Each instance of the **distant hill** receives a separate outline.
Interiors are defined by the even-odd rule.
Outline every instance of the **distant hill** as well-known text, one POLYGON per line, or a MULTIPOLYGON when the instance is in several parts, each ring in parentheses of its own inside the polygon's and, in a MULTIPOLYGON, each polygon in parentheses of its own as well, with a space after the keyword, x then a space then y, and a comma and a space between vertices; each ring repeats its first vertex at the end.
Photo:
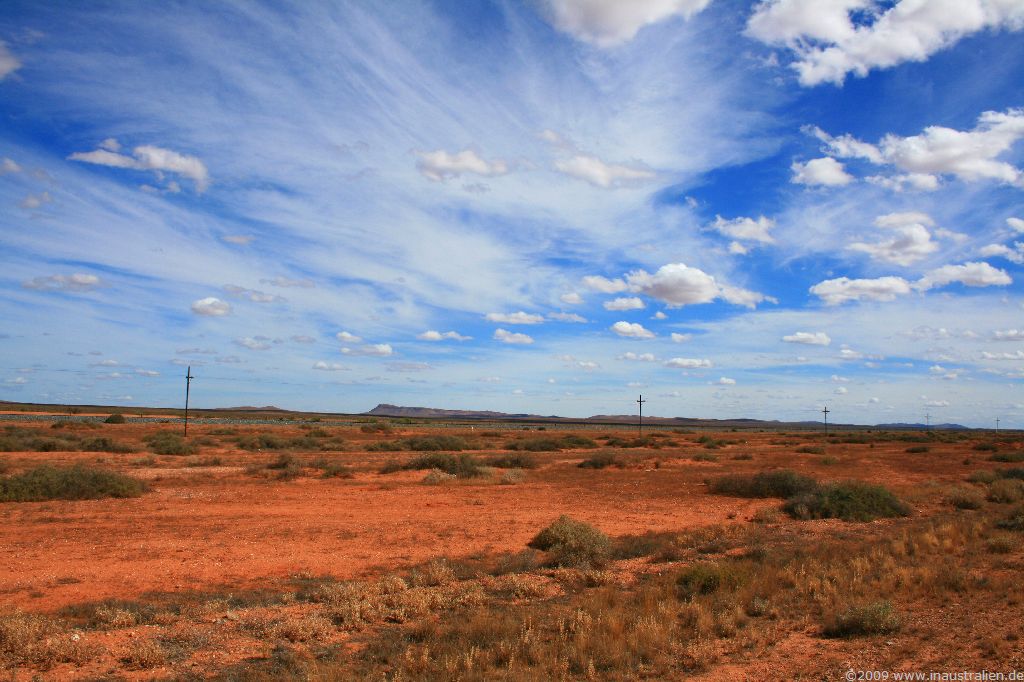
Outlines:
POLYGON ((946 423, 929 425, 917 423, 890 423, 886 424, 878 424, 874 428, 893 430, 905 429, 916 430, 934 429, 939 430, 969 430, 969 427, 953 423, 946 423))
POLYGON ((274 406, 266 406, 262 407, 252 406, 241 406, 237 407, 210 408, 211 411, 234 412, 287 412, 287 410, 274 406))

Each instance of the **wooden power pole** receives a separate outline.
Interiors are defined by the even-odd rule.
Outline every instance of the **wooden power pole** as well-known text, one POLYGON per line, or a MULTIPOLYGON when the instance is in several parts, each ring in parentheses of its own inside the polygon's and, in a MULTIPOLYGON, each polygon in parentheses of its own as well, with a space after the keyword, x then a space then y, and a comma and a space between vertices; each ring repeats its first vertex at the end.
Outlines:
POLYGON ((186 374, 186 398, 185 402, 184 425, 184 434, 187 438, 188 416, 188 411, 190 388, 190 381, 195 377, 190 374, 190 366, 188 366, 186 374))
POLYGON ((826 405, 822 411, 824 415, 824 425, 825 433, 827 436, 828 432, 828 427, 827 416, 830 411, 826 405))
POLYGON ((639 414, 638 433, 642 438, 642 406, 646 401, 642 399, 642 393, 637 401, 639 409, 639 414))

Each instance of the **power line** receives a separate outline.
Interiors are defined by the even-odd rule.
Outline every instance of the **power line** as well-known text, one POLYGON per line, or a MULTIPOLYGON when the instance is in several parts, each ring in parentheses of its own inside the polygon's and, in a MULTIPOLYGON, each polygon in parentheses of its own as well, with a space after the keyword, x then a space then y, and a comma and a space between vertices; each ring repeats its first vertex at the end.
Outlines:
POLYGON ((824 415, 824 424, 825 434, 828 435, 828 425, 827 418, 830 411, 826 405, 822 411, 824 415))

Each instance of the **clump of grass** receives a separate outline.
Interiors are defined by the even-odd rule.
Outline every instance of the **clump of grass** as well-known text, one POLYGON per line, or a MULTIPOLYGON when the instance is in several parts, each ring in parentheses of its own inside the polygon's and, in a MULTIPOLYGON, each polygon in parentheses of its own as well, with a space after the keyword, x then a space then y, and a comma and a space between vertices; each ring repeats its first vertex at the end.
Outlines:
POLYGON ((718 456, 712 453, 698 453, 693 455, 691 459, 698 462, 718 462, 718 456))
POLYGON ((1017 463, 1024 462, 1024 451, 1016 451, 1018 452, 1006 453, 1000 453, 992 455, 989 459, 991 461, 1009 463, 1017 463))
POLYGON ((143 439, 154 453, 162 455, 188 455, 195 454, 196 448, 193 444, 187 443, 181 435, 177 433, 169 431, 161 431, 156 433, 144 436, 143 439))
POLYGON ((1011 552, 1019 546, 1019 540, 1013 536, 1008 534, 1002 534, 991 537, 986 544, 989 552, 996 554, 1006 554, 1011 552))
POLYGON ((9 666, 31 665, 44 669, 48 669, 59 663, 83 664, 94 656, 95 650, 82 639, 80 634, 65 631, 60 621, 49 617, 35 614, 27 614, 17 610, 0 613, 0 663, 5 669, 9 666))
POLYGON ((900 629, 900 620, 889 601, 880 601, 865 605, 853 606, 833 616, 825 625, 824 634, 830 637, 847 637, 894 633, 900 629))
POLYGON ((738 461, 748 461, 753 460, 753 455, 748 453, 740 453, 732 456, 731 459, 738 461))
POLYGON ((1024 480, 1024 468, 1009 468, 998 471, 999 477, 1005 479, 1024 480))
POLYGON ((992 482, 989 486, 987 500, 997 503, 1015 503, 1024 499, 1024 482, 1019 480, 1007 479, 1000 479, 992 482))
POLYGON ((548 436, 544 437, 524 438, 512 441, 505 445, 505 450, 516 451, 552 452, 564 449, 586 449, 598 447, 596 443, 591 439, 572 434, 559 438, 548 436))
POLYGON ((134 452, 136 448, 134 446, 116 441, 106 437, 95 437, 82 440, 79 449, 85 452, 129 453, 134 452))
POLYGON ((600 452, 587 459, 584 460, 577 465, 580 468, 601 469, 614 466, 620 468, 624 466, 617 458, 614 453, 608 452, 600 452))
POLYGON ((977 451, 990 452, 994 452, 998 449, 995 443, 987 442, 981 442, 983 443, 978 443, 973 446, 973 450, 977 451))
POLYGON ((998 479, 999 475, 994 470, 976 470, 967 477, 968 482, 989 484, 998 479))
POLYGON ((1020 507, 1011 515, 997 523, 997 527, 1007 530, 1024 531, 1024 507, 1020 507))
POLYGON ((926 453, 930 451, 930 447, 922 445, 912 446, 905 450, 906 453, 915 454, 926 453))
POLYGON ((137 640, 129 644, 122 659, 128 668, 146 670, 162 666, 167 663, 168 657, 167 652, 161 644, 154 640, 137 640))
POLYGON ((438 470, 462 478, 470 478, 483 476, 485 472, 478 462, 472 455, 466 454, 455 455, 448 453, 430 453, 417 456, 405 463, 394 461, 388 462, 379 472, 383 474, 392 473, 402 470, 438 470))
POLYGON ((506 469, 532 469, 537 468, 538 464, 536 458, 528 454, 502 454, 490 458, 486 460, 485 464, 492 467, 506 469))
POLYGON ((839 458, 832 456, 823 456, 819 461, 820 464, 828 466, 835 465, 839 463, 839 458))
POLYGON ((75 500, 137 497, 148 490, 148 486, 141 480, 114 472, 78 465, 71 467, 55 467, 44 465, 21 473, 0 479, 0 502, 8 501, 19 502, 51 500, 75 500))
POLYGON ((375 423, 365 424, 360 427, 360 431, 364 433, 384 433, 388 434, 392 432, 392 428, 388 423, 380 422, 373 422, 375 423))
POLYGON ((642 436, 644 437, 630 438, 611 437, 606 440, 605 445, 610 447, 627 448, 641 448, 646 447, 661 448, 663 444, 660 441, 649 436, 642 436))
POLYGON ((521 469, 512 468, 505 471, 500 478, 499 483, 503 485, 514 485, 520 483, 526 479, 526 472, 521 469))
POLYGON ((890 518, 910 515, 910 508, 884 487, 857 481, 849 481, 818 486, 810 491, 799 494, 789 500, 783 509, 797 519, 812 519, 837 518, 847 521, 869 521, 879 518, 890 518))
POLYGON ((813 478, 799 474, 791 470, 763 471, 753 475, 736 474, 723 476, 710 481, 710 489, 714 493, 747 498, 763 498, 774 497, 784 499, 814 489, 818 484, 813 478))
POLYGON ((194 468, 207 467, 221 466, 223 462, 220 457, 205 457, 201 458, 197 457, 190 457, 185 464, 186 467, 194 468))
POLYGON ((588 524, 563 515, 539 533, 528 543, 528 547, 548 552, 553 565, 564 567, 588 567, 599 568, 607 564, 611 554, 611 541, 604 533, 588 524))
POLYGON ((420 482, 426 485, 439 485, 457 479, 456 475, 447 473, 439 469, 432 469, 420 482))
POLYGON ((796 449, 797 453, 808 454, 825 455, 825 448, 822 446, 801 446, 796 449))
POLYGON ((335 462, 330 462, 318 467, 322 470, 321 478, 332 478, 352 479, 355 475, 351 467, 335 462))
POLYGON ((742 578, 732 565, 724 563, 701 563, 690 566, 679 575, 676 580, 676 585, 679 595, 685 599, 691 599, 696 596, 710 594, 723 590, 734 590, 742 583, 742 578))
POLYGON ((459 451, 471 449, 469 444, 462 437, 447 435, 414 437, 403 439, 402 444, 407 450, 432 452, 437 451, 459 451))
POLYGON ((104 423, 109 424, 122 424, 126 423, 126 419, 122 414, 118 413, 111 413, 104 421, 104 423))
POLYGON ((983 505, 984 497, 980 491, 970 488, 959 488, 951 492, 947 501, 958 509, 966 509, 973 510, 980 509, 983 505))

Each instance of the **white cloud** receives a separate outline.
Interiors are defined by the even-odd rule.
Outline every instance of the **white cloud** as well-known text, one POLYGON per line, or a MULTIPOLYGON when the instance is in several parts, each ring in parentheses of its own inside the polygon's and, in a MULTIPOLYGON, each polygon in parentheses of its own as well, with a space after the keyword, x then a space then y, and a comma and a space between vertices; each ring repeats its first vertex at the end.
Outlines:
POLYGON ((98 146, 103 149, 113 152, 119 152, 121 149, 121 145, 116 139, 111 137, 112 138, 107 138, 100 142, 98 146))
POLYGON ((587 288, 597 292, 609 294, 618 293, 624 291, 628 288, 626 282, 619 278, 613 279, 609 279, 602 276, 586 276, 582 278, 582 282, 587 288))
POLYGON ((799 331, 795 333, 781 337, 784 342, 811 345, 829 346, 831 342, 831 338, 824 332, 811 332, 799 331))
POLYGON ((839 358, 843 360, 858 360, 864 357, 863 353, 854 350, 848 347, 843 347, 840 351, 839 358))
POLYGON ((443 150, 419 153, 417 168, 421 174, 433 181, 443 181, 449 178, 455 178, 465 173, 469 173, 487 177, 503 175, 509 172, 509 166, 504 160, 498 159, 491 161, 484 160, 472 149, 465 149, 453 154, 443 150))
POLYGON ((75 273, 70 275, 54 275, 33 278, 22 283, 22 288, 46 291, 67 291, 82 292, 91 290, 101 286, 102 282, 98 276, 89 274, 75 273))
POLYGON ((579 305, 584 303, 584 301, 580 294, 575 292, 570 292, 560 296, 560 302, 570 305, 579 305))
POLYGON ((627 278, 631 290, 642 293, 662 301, 673 307, 711 302, 720 295, 720 289, 712 276, 697 268, 689 267, 681 263, 663 265, 653 276, 642 269, 629 274, 627 278))
POLYGON ((272 278, 265 278, 260 280, 261 283, 284 288, 315 288, 315 283, 308 279, 292 279, 287 277, 280 276, 272 278))
POLYGON ((1024 360, 1024 350, 1018 350, 1014 352, 991 353, 985 350, 982 354, 983 359, 989 360, 1012 361, 1019 361, 1024 360))
POLYGON ((356 356, 385 357, 392 356, 394 352, 391 345, 386 343, 378 344, 365 344, 356 348, 346 347, 342 347, 340 351, 343 355, 356 356))
POLYGON ((654 338, 655 334, 651 331, 646 329, 639 323, 631 323, 624 321, 618 321, 609 328, 620 336, 632 338, 647 339, 654 338))
POLYGON ((254 241, 255 237, 248 235, 225 235, 220 238, 225 242, 236 245, 247 245, 254 241))
POLYGON ((1000 244, 990 244, 983 247, 977 252, 982 257, 1001 257, 1019 265, 1024 264, 1024 242, 1015 242, 1013 248, 1000 244))
POLYGON ((428 341, 438 341, 449 340, 464 341, 471 340, 472 337, 462 335, 454 331, 450 331, 442 333, 435 330, 429 330, 422 333, 417 336, 418 339, 428 341))
POLYGON ((950 403, 945 400, 933 400, 925 402, 925 405, 929 407, 949 407, 950 403))
POLYGON ((1016 31, 1024 27, 1024 6, 1011 0, 901 0, 883 10, 873 0, 768 0, 759 5, 747 24, 747 34, 768 44, 785 46, 793 52, 796 60, 791 66, 797 71, 801 85, 810 86, 825 83, 841 85, 849 72, 863 78, 871 69, 886 69, 908 61, 924 61, 935 53, 951 46, 963 38, 987 29, 1016 31), (855 24, 850 12, 857 12, 859 18, 855 24))
POLYGON ((253 337, 241 337, 234 340, 235 344, 251 350, 266 350, 270 348, 272 344, 272 339, 264 336, 257 336, 253 337))
POLYGON ((689 369, 710 368, 713 366, 710 360, 706 359, 684 358, 677 357, 669 360, 664 363, 664 367, 674 368, 689 369))
POLYGON ((844 395, 848 393, 848 389, 847 388, 843 386, 839 386, 833 391, 837 395, 844 395))
POLYGON ((9 158, 5 157, 0 164, 0 175, 11 173, 18 173, 22 170, 19 164, 9 158))
POLYGON ((654 362, 656 361, 656 357, 651 353, 646 353, 638 354, 630 351, 621 355, 616 359, 631 361, 654 362))
POLYGON ((341 331, 336 334, 337 340, 343 343, 347 343, 356 344, 362 342, 362 337, 353 334, 347 331, 341 331))
POLYGON ((548 313, 547 318, 562 322, 575 323, 585 323, 589 321, 582 316, 574 313, 556 312, 548 313))
POLYGON ((677 343, 683 343, 693 339, 691 334, 678 333, 674 332, 670 334, 672 342, 677 343))
POLYGON ((663 320, 667 319, 668 316, 662 311, 657 311, 652 317, 652 319, 659 320, 663 320))
POLYGON ((593 371, 600 368, 600 364, 592 361, 579 361, 575 363, 575 367, 582 370, 587 371, 593 371))
POLYGON ((758 304, 766 300, 776 304, 778 299, 749 290, 737 287, 726 285, 721 285, 721 297, 726 301, 734 305, 740 305, 752 309, 758 304))
POLYGON ((148 377, 155 377, 160 375, 160 372, 151 370, 147 370, 139 368, 135 368, 134 373, 137 375, 148 377))
POLYGON ((19 376, 12 379, 5 380, 5 383, 11 385, 24 385, 28 383, 28 380, 24 377, 19 376))
POLYGON ((940 185, 938 176, 924 173, 908 173, 888 177, 879 175, 869 176, 864 178, 870 183, 898 192, 902 192, 908 189, 925 192, 936 191, 940 185))
POLYGON ((200 159, 170 150, 150 145, 143 145, 133 148, 133 156, 129 156, 104 149, 100 149, 90 152, 76 152, 67 157, 70 160, 113 167, 140 170, 151 170, 159 174, 164 172, 179 174, 194 181, 197 191, 204 192, 210 182, 207 168, 200 159))
POLYGON ((544 316, 537 314, 530 314, 522 311, 511 313, 490 313, 485 316, 485 319, 491 322, 509 324, 531 325, 544 323, 544 316))
POLYGON ((504 329, 500 328, 494 332, 493 338, 505 344, 520 345, 526 345, 534 343, 534 339, 527 334, 510 332, 504 329))
POLYGON ((736 380, 731 378, 725 377, 720 377, 716 384, 721 385, 736 385, 736 380))
POLYGON ((20 202, 19 206, 24 209, 31 210, 39 208, 45 204, 52 203, 53 200, 49 192, 45 191, 37 194, 29 194, 20 202))
POLYGON ((638 166, 629 166, 618 164, 609 164, 594 156, 580 154, 568 159, 559 159, 554 162, 555 169, 564 174, 587 182, 601 188, 608 189, 650 180, 657 176, 654 172, 644 167, 638 166))
POLYGON ((645 305, 642 300, 636 297, 620 297, 610 301, 603 302, 603 306, 606 310, 613 311, 623 311, 643 309, 645 305))
POLYGON ((0 41, 0 82, 8 76, 18 70, 22 65, 20 61, 13 55, 7 47, 5 41, 0 41))
POLYGON ((1000 341, 1024 341, 1024 329, 1008 329, 1006 330, 998 330, 993 332, 993 339, 1000 341))
POLYGON ((792 182, 810 186, 845 186, 854 180, 853 176, 846 172, 842 163, 830 157, 824 157, 810 160, 805 163, 795 162, 790 166, 793 173, 792 182))
POLYGON ((347 371, 349 368, 338 363, 329 363, 325 361, 318 361, 313 364, 312 369, 322 371, 347 371))
POLYGON ((294 342, 305 344, 310 344, 314 343, 316 339, 310 336, 306 335, 294 335, 289 338, 294 342))
POLYGON ((872 243, 857 242, 849 244, 846 249, 867 253, 876 260, 907 266, 938 250, 938 244, 933 241, 927 226, 935 224, 927 214, 913 212, 906 213, 893 213, 880 216, 874 221, 876 226, 896 233, 895 237, 872 243))
POLYGON ((765 243, 773 243, 773 239, 768 231, 775 226, 775 221, 762 215, 755 219, 747 217, 740 217, 730 220, 723 219, 719 214, 710 226, 720 233, 738 240, 755 241, 765 243))
POLYGON ((1012 229, 1019 233, 1024 233, 1024 220, 1016 217, 1008 217, 1005 222, 1012 229))
POLYGON ((846 377, 841 376, 834 373, 831 377, 832 382, 837 383, 848 383, 850 380, 846 377))
POLYGON ((1005 271, 995 268, 984 262, 970 262, 960 265, 946 265, 929 272, 916 283, 915 287, 923 291, 953 283, 960 283, 966 286, 973 287, 1004 286, 1012 283, 1012 279, 1005 271))
POLYGON ((849 301, 871 300, 876 301, 892 301, 898 296, 911 293, 911 284, 900 277, 888 276, 874 279, 852 279, 845 277, 823 281, 811 287, 809 291, 820 298, 828 305, 836 305, 849 301))
POLYGON ((728 247, 728 253, 735 255, 745 255, 751 252, 749 248, 736 241, 731 241, 728 247))
POLYGON ((614 47, 632 40, 641 28, 676 16, 687 19, 705 8, 711 0, 543 0, 550 21, 555 27, 579 40, 604 48, 614 47))
POLYGON ((232 295, 247 299, 253 302, 260 303, 281 302, 286 299, 276 295, 267 293, 257 290, 250 289, 235 285, 229 284, 223 287, 226 292, 232 295))

